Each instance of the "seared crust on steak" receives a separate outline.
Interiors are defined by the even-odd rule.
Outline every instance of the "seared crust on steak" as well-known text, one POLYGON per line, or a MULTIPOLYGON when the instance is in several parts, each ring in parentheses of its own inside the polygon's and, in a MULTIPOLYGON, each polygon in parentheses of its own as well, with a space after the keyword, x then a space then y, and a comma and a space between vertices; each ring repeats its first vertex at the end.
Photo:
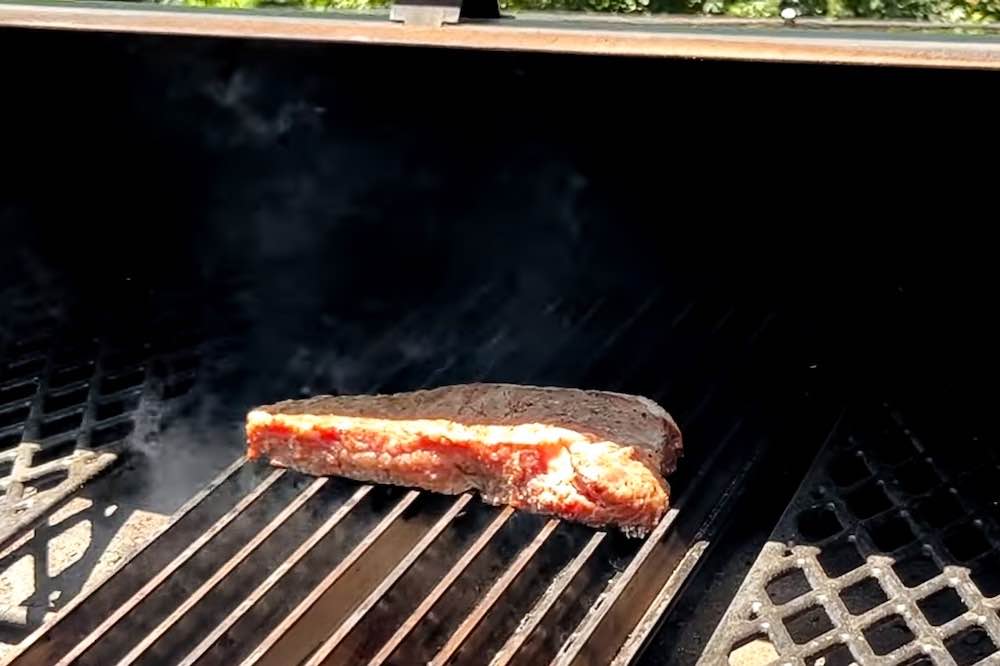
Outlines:
POLYGON ((644 534, 659 520, 667 506, 669 488, 662 477, 674 469, 682 448, 680 432, 673 420, 659 405, 645 398, 609 392, 499 384, 469 384, 393 395, 320 397, 282 402, 252 410, 247 419, 248 457, 266 456, 273 463, 316 475, 339 475, 362 480, 413 486, 450 494, 477 489, 486 501, 551 514, 594 525, 615 524, 631 534, 644 534))
POLYGON ((673 418, 657 403, 645 397, 604 391, 494 383, 475 383, 387 395, 323 396, 300 400, 288 400, 256 409, 273 414, 327 414, 399 420, 418 419, 442 419, 468 425, 513 425, 527 423, 541 423, 589 433, 598 438, 644 449, 660 460, 661 474, 668 475, 674 471, 683 448, 681 433, 673 418))

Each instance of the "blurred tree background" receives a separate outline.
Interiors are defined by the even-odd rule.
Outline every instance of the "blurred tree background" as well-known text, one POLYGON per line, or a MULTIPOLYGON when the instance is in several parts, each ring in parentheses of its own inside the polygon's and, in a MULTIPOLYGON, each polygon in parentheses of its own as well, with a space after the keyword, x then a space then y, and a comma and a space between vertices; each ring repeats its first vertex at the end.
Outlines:
MULTIPOLYGON (((915 19, 949 23, 975 23, 1000 21, 1000 0, 797 0, 801 15, 835 18, 915 19)), ((625 14, 652 14, 656 13, 717 15, 748 18, 778 17, 781 0, 500 0, 504 11, 515 13, 519 10, 607 12, 625 14)), ((387 6, 392 0, 181 0, 184 4, 201 6, 254 8, 258 7, 291 8, 314 10, 364 10, 387 6)))

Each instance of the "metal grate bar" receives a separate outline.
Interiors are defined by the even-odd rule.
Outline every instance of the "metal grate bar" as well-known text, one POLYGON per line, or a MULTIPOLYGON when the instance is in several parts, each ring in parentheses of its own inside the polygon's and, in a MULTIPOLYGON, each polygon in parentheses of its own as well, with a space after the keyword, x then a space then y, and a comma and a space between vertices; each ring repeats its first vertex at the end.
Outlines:
POLYGON ((521 551, 513 563, 506 569, 504 573, 494 584, 473 611, 462 623, 448 641, 431 662, 431 666, 443 666, 459 648, 463 642, 482 620, 549 537, 560 523, 556 518, 548 521, 528 546, 521 551))
POLYGON ((305 666, 318 666, 333 652, 343 639, 386 594, 391 587, 401 578, 424 552, 465 508, 472 498, 471 494, 465 493, 458 498, 452 506, 424 536, 418 543, 399 563, 393 570, 337 630, 313 655, 305 666))
POLYGON ((286 472, 282 469, 272 471, 256 488, 246 495, 228 512, 200 536, 124 603, 58 662, 59 666, 66 666, 77 659, 145 598, 162 584, 178 569, 260 497, 286 472))
MULTIPOLYGON (((710 458, 700 464, 699 470, 684 494, 668 511, 661 521, 647 538, 621 574, 614 578, 597 602, 589 611, 571 637, 561 648, 552 663, 558 666, 565 666, 583 661, 599 663, 600 659, 585 658, 584 654, 592 645, 592 640, 604 624, 609 621, 612 609, 628 590, 635 589, 636 581, 644 577, 639 575, 647 563, 654 563, 653 569, 658 569, 668 563, 670 550, 667 536, 686 506, 709 500, 714 504, 715 494, 703 491, 701 487, 711 475, 722 479, 725 465, 718 465, 741 425, 738 421, 726 434, 721 437, 710 458)), ((601 650, 613 649, 612 656, 619 646, 609 646, 601 642, 601 650)))
POLYGON ((648 537, 639 551, 626 568, 613 582, 597 604, 588 613, 578 631, 560 651, 553 663, 557 665, 567 665, 573 662, 592 633, 607 614, 611 606, 618 598, 646 560, 656 545, 673 524, 680 512, 676 506, 671 508, 648 537))
MULTIPOLYGON (((286 635, 346 572, 394 525, 406 509, 411 506, 420 495, 418 491, 409 491, 396 505, 390 513, 374 528, 366 536, 310 593, 254 650, 241 664, 246 666, 267 660, 272 651, 286 635)), ((280 659, 275 663, 287 663, 288 659, 280 659)))
POLYGON ((291 516, 303 506, 329 479, 320 477, 312 482, 247 543, 166 618, 150 632, 130 651, 118 662, 119 666, 127 666, 131 664, 184 615, 253 552, 291 516))
MULTIPOLYGON (((611 662, 612 666, 625 666, 633 662, 645 645, 645 641, 665 615, 668 608, 678 596, 720 530, 725 516, 731 512, 733 504, 739 500, 739 490, 745 483, 750 471, 757 461, 756 453, 743 463, 726 487, 716 494, 715 488, 698 489, 698 495, 719 496, 711 510, 708 519, 701 525, 692 539, 692 544, 684 554, 636 624, 611 662)), ((731 439, 739 427, 739 422, 723 439, 723 445, 731 439)), ((725 476, 720 468, 718 476, 725 476)))
POLYGON ((693 572, 709 545, 709 541, 701 540, 694 544, 672 573, 663 587, 626 640, 612 662, 610 666, 625 666, 633 661, 638 654, 655 625, 664 614, 667 608, 674 600, 688 578, 693 572))
POLYGON ((511 507, 505 507, 469 548, 421 603, 407 618, 391 638, 384 644, 382 648, 370 662, 370 666, 376 666, 386 661, 420 621, 430 610, 461 574, 484 548, 515 512, 511 507))
POLYGON ((239 606, 226 616, 210 634, 179 662, 179 666, 191 666, 252 607, 297 564, 359 504, 372 490, 372 486, 362 486, 353 495, 295 550, 289 558, 280 564, 239 606))
POLYGON ((520 648, 571 583, 580 573, 589 559, 590 559, 607 536, 606 532, 602 531, 594 534, 580 552, 557 576, 553 582, 515 631, 499 651, 490 666, 506 666, 514 657, 520 648))

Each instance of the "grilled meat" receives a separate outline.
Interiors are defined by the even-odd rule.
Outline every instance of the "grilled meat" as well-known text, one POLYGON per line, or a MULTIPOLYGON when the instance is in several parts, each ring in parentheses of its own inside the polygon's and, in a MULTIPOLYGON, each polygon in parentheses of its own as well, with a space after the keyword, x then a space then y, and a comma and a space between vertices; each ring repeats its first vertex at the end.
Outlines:
POLYGON ((392 395, 323 397, 287 401, 254 409, 247 417, 248 458, 266 457, 271 463, 315 475, 335 475, 365 481, 403 485, 452 494, 476 489, 486 502, 554 515, 595 526, 616 525, 631 535, 644 535, 656 524, 667 508, 670 490, 663 477, 673 471, 682 448, 680 431, 670 416, 655 402, 641 397, 607 392, 500 384, 470 384, 392 395))

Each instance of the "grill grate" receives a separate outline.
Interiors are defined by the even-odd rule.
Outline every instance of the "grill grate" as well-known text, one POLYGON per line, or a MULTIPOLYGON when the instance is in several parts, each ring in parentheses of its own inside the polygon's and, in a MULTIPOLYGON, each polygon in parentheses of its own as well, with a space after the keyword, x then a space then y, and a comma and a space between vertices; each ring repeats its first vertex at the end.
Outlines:
POLYGON ((112 463, 132 438, 146 438, 158 428, 164 402, 189 392, 196 373, 198 354, 184 345, 192 336, 179 335, 167 344, 140 339, 124 343, 99 339, 70 340, 52 323, 51 329, 11 343, 0 358, 0 493, 0 518, 4 527, 0 531, 0 546, 35 521, 86 481, 112 463))
MULTIPOLYGON (((484 505, 468 495, 449 497, 392 487, 367 486, 340 479, 319 479, 239 461, 165 533, 38 640, 16 663, 45 663, 56 655, 83 663, 255 663, 259 664, 412 663, 606 663, 621 650, 626 661, 638 650, 621 630, 640 627, 637 643, 656 625, 643 616, 654 596, 669 596, 678 582, 668 575, 684 562, 682 516, 687 510, 703 519, 707 509, 730 499, 715 486, 740 475, 733 460, 712 465, 694 481, 653 535, 643 542, 538 516, 484 505), (692 500, 703 495, 713 500, 700 507, 692 500)), ((734 442, 742 440, 736 429, 722 436, 734 442)))
MULTIPOLYGON (((729 397, 728 386, 771 317, 705 302, 668 310, 655 293, 630 310, 612 298, 585 309, 558 302, 544 313, 553 320, 559 346, 513 345, 492 321, 473 322, 466 332, 475 342, 444 339, 430 358, 389 338, 429 327, 415 322, 374 341, 361 360, 384 369, 382 381, 412 385, 476 379, 584 383, 595 376, 612 376, 626 388, 641 391, 669 405, 684 429, 690 450, 683 469, 672 481, 675 503, 651 537, 640 541, 506 508, 490 507, 467 495, 452 497, 333 479, 317 479, 240 460, 177 514, 168 528, 96 590, 67 607, 56 621, 29 637, 15 663, 183 663, 333 664, 340 663, 604 664, 629 662, 638 654, 712 539, 758 451, 757 436, 729 397), (634 362, 635 354, 657 359, 656 350, 672 342, 687 353, 671 362, 671 383, 664 385, 662 367, 634 362), (609 329, 601 317, 619 322, 610 341, 603 337, 609 329), (500 377, 512 367, 531 375, 500 377)), ((340 378, 352 386, 365 376, 340 378)))
POLYGON ((970 443, 975 455, 955 455, 963 448, 953 437, 917 439, 896 414, 886 410, 848 412, 828 442, 753 567, 710 642, 702 663, 758 663, 738 656, 735 651, 755 640, 770 643, 781 663, 798 664, 972 664, 992 656, 995 663, 1000 642, 1000 470, 996 449, 977 442, 970 443))
MULTIPOLYGON (((88 334, 85 327, 70 327, 57 297, 51 302, 8 297, 10 305, 0 326, 0 586, 5 594, 0 603, 0 653, 11 643, 17 643, 71 599, 101 571, 109 570, 146 524, 156 520, 149 514, 134 515, 137 508, 155 511, 161 507, 134 504, 134 489, 143 482, 108 479, 80 491, 80 487, 119 461, 115 475, 140 465, 134 446, 148 446, 163 426, 187 401, 178 399, 193 392, 201 357, 199 337, 176 326, 140 330, 120 322, 112 332, 88 334)), ((52 295, 54 290, 37 290, 52 295)))

